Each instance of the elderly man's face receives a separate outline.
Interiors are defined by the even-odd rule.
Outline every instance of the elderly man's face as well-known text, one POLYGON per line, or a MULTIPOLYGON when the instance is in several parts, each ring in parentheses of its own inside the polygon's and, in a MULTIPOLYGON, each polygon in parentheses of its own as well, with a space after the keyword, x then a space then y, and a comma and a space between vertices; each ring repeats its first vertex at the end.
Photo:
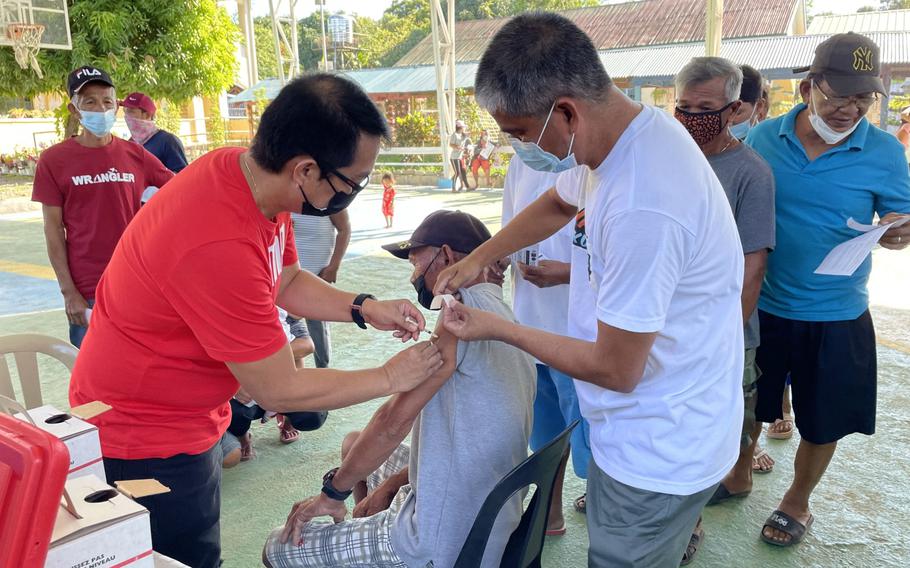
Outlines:
MULTIPOLYGON (((698 113, 716 111, 726 106, 729 102, 725 92, 725 80, 721 78, 715 78, 708 81, 687 86, 678 94, 677 107, 687 112, 698 113)), ((738 109, 740 105, 735 104, 726 111, 722 117, 724 124, 735 113, 734 108, 738 109)))
POLYGON ((425 280, 426 288, 430 290, 434 290, 440 271, 445 268, 445 257, 446 253, 442 248, 429 246, 426 246, 410 250, 408 260, 412 264, 413 270, 410 278, 411 284, 415 283, 422 274, 425 280))
POLYGON ((872 92, 859 94, 849 97, 839 97, 822 77, 814 80, 803 80, 800 85, 800 92, 804 101, 808 104, 811 111, 819 115, 833 130, 844 132, 851 128, 864 117, 876 100, 876 93, 872 92))

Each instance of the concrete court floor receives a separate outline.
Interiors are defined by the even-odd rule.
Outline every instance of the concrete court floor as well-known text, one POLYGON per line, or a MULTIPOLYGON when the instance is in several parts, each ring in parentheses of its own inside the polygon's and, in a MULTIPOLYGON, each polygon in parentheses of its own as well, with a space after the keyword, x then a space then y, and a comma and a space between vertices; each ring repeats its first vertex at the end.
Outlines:
MULTIPOLYGON (((859 567, 904 566, 910 564, 910 462, 905 455, 910 444, 910 396, 908 392, 910 361, 910 298, 907 294, 910 271, 910 252, 878 251, 871 290, 879 336, 879 395, 878 432, 874 437, 855 436, 845 439, 812 503, 817 522, 801 546, 781 551, 759 541, 760 526, 790 482, 796 439, 785 442, 761 440, 778 461, 774 473, 756 478, 753 494, 746 500, 708 509, 705 513, 706 540, 693 567, 859 567)), ((347 431, 365 426, 378 401, 332 412, 322 430, 302 434, 298 444, 281 446, 274 423, 253 426, 254 438, 259 458, 224 473, 222 523, 223 554, 226 568, 257 567, 261 547, 270 529, 282 523, 294 501, 318 492, 322 473, 338 464, 341 439, 347 431)), ((398 195, 396 228, 385 231, 379 211, 379 192, 366 192, 351 208, 355 233, 348 259, 341 269, 339 285, 348 290, 378 292, 383 297, 415 298, 408 281, 410 266, 379 251, 378 244, 405 238, 426 214, 439 208, 463 208, 497 228, 501 195, 498 191, 455 195, 447 192, 402 188, 398 195)), ((0 333, 39 332, 66 338, 65 316, 44 249, 40 217, 29 213, 0 216, 0 333)), ((333 328, 334 366, 350 369, 380 364, 400 347, 396 342, 382 334, 339 324, 333 328)), ((584 516, 571 510, 571 499, 584 492, 584 484, 569 472, 565 489, 568 535, 548 539, 544 554, 544 567, 580 567, 586 564, 587 535, 584 516)), ((42 360, 43 384, 46 401, 66 408, 66 374, 60 365, 42 360)))

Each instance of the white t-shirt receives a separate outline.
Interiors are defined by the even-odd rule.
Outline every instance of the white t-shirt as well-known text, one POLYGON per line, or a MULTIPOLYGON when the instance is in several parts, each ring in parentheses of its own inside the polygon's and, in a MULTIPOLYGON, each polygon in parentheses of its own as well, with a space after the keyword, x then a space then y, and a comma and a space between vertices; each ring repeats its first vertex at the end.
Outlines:
POLYGON ((732 467, 738 455, 742 418, 743 329, 740 298, 743 274, 743 252, 729 204, 721 186, 702 153, 679 122, 660 110, 646 106, 628 127, 606 159, 594 172, 582 166, 557 179, 557 191, 564 200, 580 209, 574 245, 582 255, 573 254, 573 269, 570 320, 589 326, 576 335, 589 341, 596 336, 596 320, 630 332, 657 332, 641 381, 632 393, 622 394, 576 380, 581 410, 590 423, 591 446, 596 464, 618 482, 648 491, 690 496, 719 482, 732 467))
MULTIPOLYGON (((517 320, 522 324, 556 334, 566 335, 569 303, 569 285, 562 285, 540 288, 523 279, 516 263, 512 263, 513 298, 513 310, 517 320)), ((510 162, 504 185, 503 196, 502 225, 505 226, 520 212, 548 190, 556 185, 557 174, 536 171, 525 165, 516 155, 510 162)), ((571 244, 574 233, 574 221, 550 237, 538 244, 540 259, 569 263, 571 259, 571 244)))

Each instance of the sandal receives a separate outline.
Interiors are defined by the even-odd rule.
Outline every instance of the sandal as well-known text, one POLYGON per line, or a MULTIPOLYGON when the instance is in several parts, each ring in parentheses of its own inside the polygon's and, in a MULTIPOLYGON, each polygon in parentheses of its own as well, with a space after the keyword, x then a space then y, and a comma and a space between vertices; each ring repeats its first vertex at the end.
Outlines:
POLYGON ((785 414, 782 419, 778 419, 772 424, 768 428, 766 435, 769 439, 783 440, 787 440, 791 438, 793 434, 794 423, 793 416, 789 414, 785 414))
POLYGON ((698 551, 699 547, 705 536, 704 531, 699 524, 695 529, 692 534, 679 566, 685 566, 691 563, 694 559, 698 551))
POLYGON ((544 532, 546 536, 564 536, 567 531, 565 523, 563 523, 562 527, 555 529, 548 529, 544 532))
POLYGON ((720 483, 712 496, 706 504, 706 506, 713 506, 732 499, 739 499, 747 497, 751 492, 751 490, 735 493, 731 493, 723 483, 720 483))
POLYGON ((574 509, 578 512, 583 513, 581 514, 586 514, 586 493, 575 499, 574 504, 574 509))
POLYGON ((766 474, 773 471, 774 461, 765 449, 756 446, 756 450, 753 456, 752 465, 753 473, 760 474, 766 474), (762 458, 767 458, 767 461, 770 462, 770 466, 766 469, 762 467, 762 458))
POLYGON ((277 422, 279 427, 279 439, 282 444, 290 444, 296 442, 299 438, 299 433, 282 414, 281 416, 280 414, 277 422))
POLYGON ((761 539, 765 542, 772 545, 782 547, 788 547, 799 543, 814 522, 814 516, 811 515, 805 525, 789 515, 779 510, 775 510, 766 521, 762 528, 761 539), (788 541, 782 542, 766 536, 765 533, 765 528, 770 528, 778 530, 790 536, 788 541))

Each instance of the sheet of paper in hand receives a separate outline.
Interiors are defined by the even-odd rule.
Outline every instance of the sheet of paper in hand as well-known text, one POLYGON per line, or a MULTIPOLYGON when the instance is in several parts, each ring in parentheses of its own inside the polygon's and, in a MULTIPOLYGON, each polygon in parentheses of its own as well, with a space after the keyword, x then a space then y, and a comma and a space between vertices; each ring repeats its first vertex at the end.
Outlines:
POLYGON ((837 246, 829 253, 814 272, 821 275, 844 276, 850 276, 857 270, 874 248, 885 232, 891 228, 900 226, 909 221, 910 217, 904 217, 895 222, 883 225, 868 225, 859 223, 852 218, 848 219, 847 226, 863 233, 863 234, 837 246))

